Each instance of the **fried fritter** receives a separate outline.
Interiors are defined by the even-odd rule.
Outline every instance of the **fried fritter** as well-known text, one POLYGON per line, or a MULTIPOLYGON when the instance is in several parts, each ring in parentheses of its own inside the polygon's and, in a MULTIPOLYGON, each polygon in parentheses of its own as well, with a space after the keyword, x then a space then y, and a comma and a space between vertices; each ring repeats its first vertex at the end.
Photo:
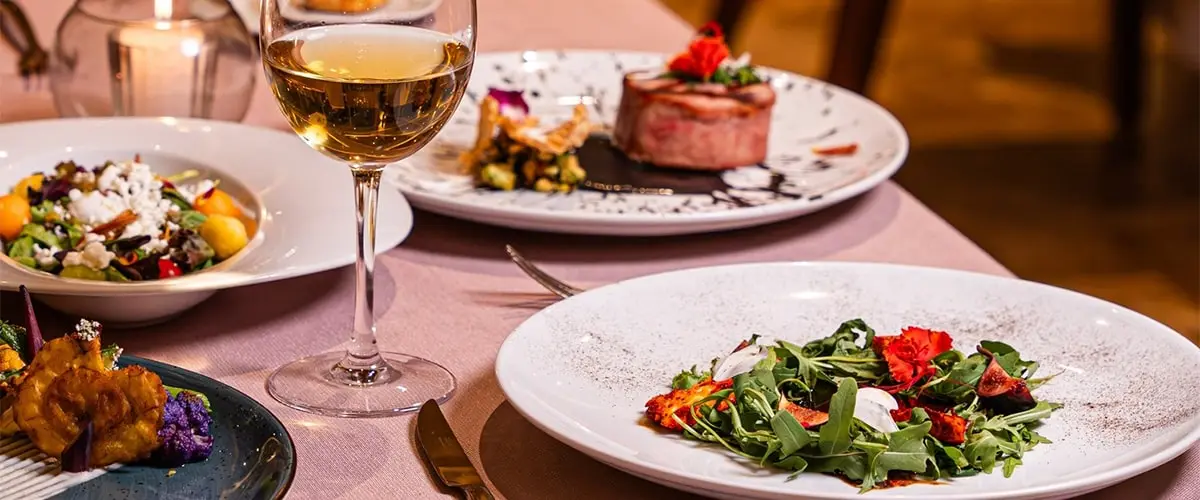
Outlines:
MULTIPOLYGON (((732 387, 732 379, 715 382, 710 378, 702 381, 687 389, 677 389, 665 394, 659 395, 652 398, 646 403, 646 417, 665 428, 673 430, 682 430, 681 426, 673 419, 672 415, 678 416, 682 420, 689 425, 695 425, 691 412, 691 407, 701 400, 718 391, 732 387)), ((721 401, 719 409, 723 409, 727 402, 721 401)), ((729 400, 734 399, 731 393, 729 400)))
POLYGON ((15 421, 19 428, 30 436, 31 440, 42 450, 52 456, 59 456, 68 443, 53 443, 44 440, 45 446, 34 435, 45 434, 47 425, 40 410, 47 392, 57 377, 70 370, 81 367, 99 371, 105 370, 100 355, 100 343, 98 339, 83 341, 70 336, 65 336, 45 343, 35 356, 27 369, 23 380, 17 388, 17 396, 14 409, 15 421))
POLYGON ((0 398, 0 438, 6 438, 12 436, 21 432, 15 421, 15 412, 14 408, 16 399, 15 393, 9 393, 0 398))
POLYGON ((42 412, 42 406, 51 385, 58 376, 74 368, 85 368, 97 371, 106 371, 100 352, 100 344, 98 339, 82 341, 68 335, 45 343, 27 368, 23 380, 18 387, 14 411, 15 422, 20 429, 30 435, 32 441, 44 452, 52 456, 59 456, 67 444, 47 440, 44 446, 34 435, 44 434, 47 423, 42 412))
POLYGON ((60 456, 63 450, 79 436, 88 417, 93 422, 93 439, 90 466, 101 467, 116 463, 133 462, 146 458, 158 445, 158 433, 166 400, 166 392, 158 376, 142 367, 134 366, 107 373, 86 368, 73 368, 56 377, 46 390, 44 399, 31 411, 23 406, 20 413, 22 428, 38 448, 49 455, 60 456))
POLYGON ((158 375, 140 366, 131 366, 111 372, 110 377, 115 385, 121 390, 131 407, 131 419, 114 428, 102 430, 96 434, 100 437, 93 445, 92 466, 99 467, 118 462, 132 462, 146 458, 159 444, 158 432, 162 423, 167 397, 166 391, 158 375))

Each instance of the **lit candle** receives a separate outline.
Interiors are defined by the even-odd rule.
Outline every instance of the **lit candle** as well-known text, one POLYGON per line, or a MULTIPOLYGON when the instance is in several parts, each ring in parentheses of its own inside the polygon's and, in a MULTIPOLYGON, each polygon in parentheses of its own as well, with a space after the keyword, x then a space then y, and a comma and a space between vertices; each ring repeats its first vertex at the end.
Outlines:
POLYGON ((203 30, 172 19, 175 13, 172 0, 155 0, 155 21, 150 25, 128 27, 117 30, 110 36, 110 42, 113 71, 118 75, 114 80, 114 101, 116 114, 130 116, 204 116, 209 102, 206 81, 212 75, 210 65, 216 61, 209 56, 203 30))

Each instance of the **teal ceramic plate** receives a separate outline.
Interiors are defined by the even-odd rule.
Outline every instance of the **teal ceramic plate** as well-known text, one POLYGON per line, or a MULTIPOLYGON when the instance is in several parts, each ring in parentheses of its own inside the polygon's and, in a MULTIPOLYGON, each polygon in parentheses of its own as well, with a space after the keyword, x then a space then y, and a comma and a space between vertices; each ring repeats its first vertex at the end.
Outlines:
POLYGON ((208 377, 170 365, 131 356, 122 356, 119 365, 140 365, 158 374, 165 385, 203 392, 210 400, 213 412, 213 424, 211 431, 215 439, 213 454, 206 461, 178 467, 174 474, 168 477, 168 469, 141 465, 126 465, 59 494, 55 499, 162 499, 166 498, 193 499, 217 498, 233 500, 240 499, 281 499, 292 483, 296 470, 296 457, 293 442, 283 424, 261 404, 236 389, 208 377))

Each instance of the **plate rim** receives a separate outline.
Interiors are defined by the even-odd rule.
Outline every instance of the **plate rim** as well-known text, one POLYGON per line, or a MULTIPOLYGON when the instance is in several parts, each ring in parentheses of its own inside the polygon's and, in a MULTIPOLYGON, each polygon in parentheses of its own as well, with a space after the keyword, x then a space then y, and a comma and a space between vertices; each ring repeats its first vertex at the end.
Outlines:
POLYGON ((272 412, 261 403, 235 387, 198 372, 164 362, 133 355, 122 355, 118 361, 119 365, 127 366, 131 364, 135 364, 146 367, 157 375, 159 370, 181 374, 186 378, 196 379, 219 387, 249 402, 249 406, 257 412, 269 416, 269 421, 279 428, 286 439, 286 449, 290 451, 291 458, 286 478, 275 491, 271 498, 275 500, 283 499, 292 487, 298 470, 298 463, 299 459, 294 441, 286 425, 272 412))
MULTIPOLYGON (((787 202, 741 208, 734 210, 680 214, 617 214, 537 210, 507 205, 501 209, 456 202, 451 198, 404 188, 396 179, 399 174, 393 171, 388 177, 388 181, 410 199, 415 206, 456 218, 473 217, 467 220, 494 220, 498 218, 520 218, 527 228, 530 224, 595 224, 637 230, 653 229, 668 226, 689 226, 687 233, 708 232, 707 225, 734 224, 729 228, 750 226, 781 220, 770 217, 788 218, 821 210, 874 189, 892 177, 907 161, 911 146, 911 140, 905 127, 889 110, 867 97, 826 81, 778 68, 763 66, 765 70, 831 88, 881 114, 888 127, 897 133, 898 143, 896 157, 878 171, 857 181, 823 194, 820 199, 800 203, 787 202), (487 214, 477 219, 473 214, 480 212, 487 214)), ((584 56, 615 54, 633 57, 668 57, 664 52, 609 49, 528 49, 530 50, 480 51, 475 55, 475 64, 486 63, 492 59, 518 57, 528 53, 570 57, 574 54, 584 56)), ((608 232, 580 231, 579 234, 613 234, 608 232)), ((488 222, 507 227, 518 227, 514 225, 488 222)), ((411 164, 415 159, 410 158, 400 162, 411 164)), ((685 234, 680 232, 672 232, 668 234, 685 234)))
MULTIPOLYGON (((515 357, 515 338, 536 318, 571 301, 571 297, 544 308, 520 323, 505 339, 497 353, 493 372, 507 402, 529 422, 558 441, 590 457, 634 476, 651 479, 660 484, 675 488, 671 483, 686 480, 696 485, 694 490, 730 495, 754 494, 756 498, 776 498, 781 494, 788 498, 816 498, 832 500, 860 500, 861 496, 855 491, 843 493, 806 492, 786 493, 754 487, 733 485, 716 481, 709 477, 642 461, 589 445, 534 417, 530 412, 530 407, 541 404, 536 396, 507 377, 504 372, 509 364, 520 364, 515 357)), ((1200 348, 1174 329, 1150 317, 1116 303, 1050 284, 981 272, 928 266, 875 262, 835 261, 764 261, 695 267, 661 272, 618 281, 585 291, 576 297, 637 282, 668 279, 672 276, 705 271, 760 267, 808 267, 877 269, 961 276, 965 278, 996 282, 1012 282, 1100 302, 1123 315, 1129 315, 1172 333, 1169 341, 1196 351, 1200 348)), ((996 493, 992 492, 968 493, 945 498, 957 500, 982 500, 1024 498, 1060 498, 1099 490, 1150 471, 1185 453, 1200 440, 1200 418, 1195 418, 1192 428, 1179 440, 1153 453, 1149 457, 1091 476, 1060 483, 996 493)), ((901 494, 890 498, 924 498, 920 496, 901 494)))
MULTIPOLYGON (((82 296, 138 296, 209 292, 266 283, 299 277, 340 268, 353 264, 356 258, 350 253, 347 258, 335 259, 307 268, 278 267, 249 275, 236 269, 217 269, 197 275, 193 274, 167 280, 156 280, 143 282, 117 283, 63 278, 43 272, 25 268, 6 256, 0 256, 0 291, 15 291, 23 284, 43 295, 82 296)), ((175 125, 190 125, 198 127, 226 128, 233 132, 250 130, 276 136, 281 139, 294 136, 281 130, 235 122, 197 118, 157 117, 82 117, 78 118, 46 118, 0 123, 0 137, 12 130, 26 127, 49 126, 101 127, 111 122, 162 129, 175 125)), ((389 185, 378 193, 380 199, 387 198, 398 218, 406 222, 401 230, 396 233, 394 245, 377 234, 376 249, 378 255, 402 244, 412 233, 415 223, 412 207, 402 192, 389 185)), ((241 260, 253 252, 261 251, 263 243, 269 235, 261 231, 250 242, 251 248, 234 256, 231 260, 241 260)), ((259 213, 264 213, 270 208, 260 199, 259 213)), ((8 155, 0 158, 0 168, 6 159, 12 160, 8 155)))

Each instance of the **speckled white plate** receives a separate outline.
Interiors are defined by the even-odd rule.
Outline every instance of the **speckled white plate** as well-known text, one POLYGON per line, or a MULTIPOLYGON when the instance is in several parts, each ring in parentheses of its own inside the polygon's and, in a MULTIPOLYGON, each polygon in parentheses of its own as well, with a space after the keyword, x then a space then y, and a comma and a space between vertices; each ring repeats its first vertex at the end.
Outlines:
POLYGON ((784 71, 765 69, 779 95, 773 110, 767 160, 761 165, 751 165, 723 173, 723 179, 733 190, 697 195, 610 194, 581 190, 568 194, 546 194, 525 190, 503 192, 473 187, 470 177, 462 175, 456 156, 474 143, 477 131, 478 103, 489 87, 524 91, 533 114, 552 124, 566 119, 579 101, 589 105, 593 120, 609 127, 615 120, 623 72, 663 67, 663 54, 589 51, 527 51, 478 54, 466 97, 452 119, 428 147, 393 170, 392 178, 415 206, 454 217, 514 228, 567 233, 640 236, 711 232, 766 224, 814 212, 865 192, 892 176, 907 156, 908 139, 904 128, 889 112, 861 96, 826 83, 784 71), (851 156, 821 158, 812 153, 812 147, 842 145, 856 142, 859 151, 851 156), (774 182, 779 183, 779 193, 764 190, 774 182))
MULTIPOLYGON (((222 181, 222 187, 259 219, 259 230, 244 251, 210 269, 174 279, 121 283, 67 279, 25 267, 0 254, 0 290, 14 290, 26 284, 37 299, 68 314, 98 320, 109 326, 132 326, 166 320, 206 299, 218 290, 301 276, 352 264, 355 259, 355 214, 352 176, 346 167, 315 152, 293 134, 227 122, 169 118, 88 118, 23 122, 0 126, 0 193, 5 193, 24 176, 53 169, 60 161, 73 160, 92 167, 108 160, 128 160, 138 153, 155 172, 169 175, 193 168, 222 181)), ((391 189, 381 190, 376 246, 381 251, 397 246, 412 231, 412 213, 402 195, 391 189)))
POLYGON ((1029 451, 1011 479, 998 473, 958 479, 941 485, 919 485, 869 492, 869 498, 952 499, 1027 499, 1064 498, 1093 491, 1151 469, 1181 454, 1200 438, 1200 350, 1175 331, 1144 316, 1105 301, 1042 284, 956 271, 878 264, 840 263, 773 263, 695 269, 640 278, 592 290, 549 307, 523 323, 502 345, 495 364, 499 383, 512 405, 534 424, 557 439, 609 465, 668 486, 722 498, 859 499, 858 490, 833 477, 808 473, 786 482, 786 473, 746 466, 727 451, 658 432, 639 423, 647 399, 666 390, 674 373, 721 355, 752 333, 801 342, 830 334, 843 320, 861 317, 881 333, 893 333, 910 324, 948 331, 958 349, 971 350, 981 338, 1009 342, 1027 358, 1040 361, 1045 372, 1063 372, 1034 395, 1066 404, 1038 431, 1055 442, 1029 451))

